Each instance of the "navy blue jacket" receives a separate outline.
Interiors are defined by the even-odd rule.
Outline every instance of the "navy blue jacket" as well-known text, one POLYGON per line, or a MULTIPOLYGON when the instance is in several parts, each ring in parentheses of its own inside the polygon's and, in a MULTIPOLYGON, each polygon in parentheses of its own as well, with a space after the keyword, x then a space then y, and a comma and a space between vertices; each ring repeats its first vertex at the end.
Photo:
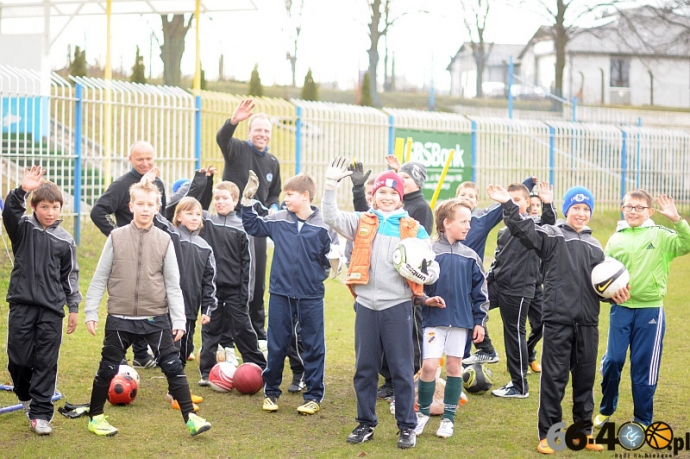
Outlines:
POLYGON ((330 266, 327 256, 332 242, 328 227, 324 222, 319 210, 312 206, 313 211, 298 232, 298 220, 295 214, 287 210, 281 210, 265 217, 259 217, 254 208, 242 206, 241 211, 243 226, 249 235, 257 237, 270 237, 274 243, 274 250, 271 268, 269 292, 293 298, 323 298, 325 293, 323 281, 327 278, 330 266))
POLYGON ((472 250, 457 241, 451 245, 442 232, 439 240, 433 244, 433 249, 440 267, 440 276, 436 283, 425 286, 425 295, 430 296, 440 296, 446 301, 446 308, 442 308, 423 306, 422 310, 424 327, 435 326, 446 326, 469 329, 473 329, 475 325, 485 325, 489 304, 484 269, 480 257, 472 250))

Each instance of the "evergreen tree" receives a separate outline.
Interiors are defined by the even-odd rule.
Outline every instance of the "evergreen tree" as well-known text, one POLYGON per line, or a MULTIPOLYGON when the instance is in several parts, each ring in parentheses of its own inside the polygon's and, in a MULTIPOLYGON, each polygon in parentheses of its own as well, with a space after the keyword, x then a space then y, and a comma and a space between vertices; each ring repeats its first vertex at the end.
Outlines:
POLYGON ((262 97, 264 93, 263 88, 259 74, 258 69, 258 64, 256 64, 251 74, 251 77, 249 83, 249 96, 262 97))
POLYGON ((85 50, 81 50, 79 46, 75 46, 74 58, 70 64, 69 75, 76 77, 83 77, 87 76, 87 68, 85 50))
POLYGON ((362 84, 360 90, 360 98, 359 105, 364 106, 373 106, 373 101, 371 93, 371 87, 370 76, 368 72, 364 74, 362 84))
POLYGON ((135 62, 132 68, 132 75, 130 79, 131 82, 135 83, 146 84, 145 67, 143 60, 143 56, 141 56, 139 47, 137 45, 136 49, 136 53, 135 62))
POLYGON ((301 99, 305 100, 314 101, 319 101, 318 87, 313 78, 311 69, 309 69, 305 77, 303 86, 301 94, 301 99))

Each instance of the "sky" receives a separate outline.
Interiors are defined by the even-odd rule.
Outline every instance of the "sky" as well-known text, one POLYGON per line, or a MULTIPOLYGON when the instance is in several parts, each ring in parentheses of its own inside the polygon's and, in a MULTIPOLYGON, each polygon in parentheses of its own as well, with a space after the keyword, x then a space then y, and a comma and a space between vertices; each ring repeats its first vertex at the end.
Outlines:
MULTIPOLYGON (((285 12, 283 0, 253 0, 258 10, 252 11, 210 13, 202 16, 200 23, 201 59, 207 80, 217 79, 220 54, 224 55, 224 76, 247 82, 252 69, 257 63, 263 84, 290 84, 292 72, 285 53, 292 48, 292 26, 285 12)), ((370 14, 366 0, 305 0, 297 57, 297 82, 300 86, 309 67, 319 84, 336 83, 341 90, 355 87, 359 71, 367 70, 369 41, 367 25, 370 14)), ((462 43, 468 39, 462 20, 459 0, 395 0, 393 4, 398 12, 410 12, 398 20, 389 32, 388 45, 395 60, 397 82, 420 88, 428 87, 432 80, 439 94, 449 90, 450 80, 446 67, 462 43)), ((154 76, 162 74, 163 64, 159 57, 162 34, 160 17, 156 15, 115 15, 112 19, 112 64, 114 69, 122 68, 130 74, 137 45, 140 49, 149 74, 149 66, 154 76)), ((51 66, 59 69, 67 64, 69 47, 79 46, 86 49, 88 63, 105 62, 106 38, 106 16, 81 16, 75 18, 56 39, 51 49, 51 66)), ((500 43, 525 44, 545 20, 523 8, 496 5, 490 13, 486 39, 500 43)), ((6 19, 0 25, 2 34, 43 33, 43 19, 6 19)), ((186 48, 182 64, 183 74, 193 75, 195 53, 194 28, 187 35, 186 48)), ((65 18, 52 18, 51 23, 53 38, 66 22, 65 18)), ((383 61, 383 42, 379 49, 383 61)), ((379 75, 384 74, 380 65, 379 75)))

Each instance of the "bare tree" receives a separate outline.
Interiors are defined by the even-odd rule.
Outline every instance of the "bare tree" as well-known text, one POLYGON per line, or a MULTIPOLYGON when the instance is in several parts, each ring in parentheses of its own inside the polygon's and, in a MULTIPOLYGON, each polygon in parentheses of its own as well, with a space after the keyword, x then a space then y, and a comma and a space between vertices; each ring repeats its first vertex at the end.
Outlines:
POLYGON ((477 71, 476 80, 476 91, 477 97, 483 97, 483 91, 482 87, 484 71, 494 44, 487 44, 484 39, 490 8, 491 0, 461 0, 461 6, 464 24, 470 39, 470 44, 477 71))
POLYGON ((521 4, 532 10, 544 18, 551 24, 549 32, 553 40, 556 55, 554 91, 556 96, 563 97, 563 88, 564 70, 566 63, 566 48, 569 41, 577 34, 588 30, 578 27, 585 18, 593 18, 599 13, 615 4, 619 0, 604 0, 600 3, 594 4, 587 0, 522 0, 521 4))
POLYGON ((302 14, 304 6, 304 0, 300 0, 297 2, 293 2, 293 0, 285 0, 285 8, 292 27, 291 33, 294 32, 292 37, 293 49, 286 52, 286 59, 290 61, 292 74, 292 87, 296 87, 296 67, 298 44, 299 37, 302 29, 302 14))
POLYGON ((371 94, 374 105, 380 106, 381 102, 378 94, 377 83, 377 69, 379 61, 379 54, 378 47, 380 39, 386 36, 391 27, 401 18, 412 12, 408 11, 393 14, 391 11, 393 0, 367 0, 369 9, 371 13, 370 20, 368 26, 370 41, 370 46, 368 50, 369 62, 368 72, 371 85, 371 94))
POLYGON ((181 81, 181 61, 185 48, 185 38, 187 33, 190 28, 194 16, 192 13, 186 21, 183 14, 167 15, 162 14, 161 17, 164 40, 161 46, 161 56, 164 66, 164 81, 166 85, 175 86, 179 86, 181 81))

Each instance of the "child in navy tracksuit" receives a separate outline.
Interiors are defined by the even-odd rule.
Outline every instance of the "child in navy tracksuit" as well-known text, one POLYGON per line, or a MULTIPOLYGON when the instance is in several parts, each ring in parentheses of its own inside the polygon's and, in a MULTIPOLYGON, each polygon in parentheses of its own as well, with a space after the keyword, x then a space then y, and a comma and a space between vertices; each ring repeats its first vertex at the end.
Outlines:
POLYGON ((397 447, 410 448, 416 445, 415 429, 417 422, 414 410, 414 376, 412 334, 413 312, 412 306, 413 288, 419 296, 424 293, 420 284, 434 282, 438 277, 438 264, 432 261, 427 272, 415 272, 416 276, 410 276, 412 267, 405 263, 398 272, 393 265, 393 254, 397 245, 405 236, 422 239, 430 246, 429 237, 425 230, 402 209, 403 178, 391 171, 385 172, 376 177, 373 189, 374 201, 372 212, 363 213, 341 212, 336 206, 335 189, 339 181, 349 175, 346 158, 336 158, 326 172, 326 187, 322 203, 325 221, 347 239, 355 241, 347 281, 356 299, 355 339, 356 365, 354 383, 357 399, 357 420, 359 424, 347 438, 348 443, 360 443, 373 439, 373 429, 378 423, 376 408, 378 376, 384 352, 389 364, 396 401, 395 415, 400 433, 397 447), (417 278, 414 288, 406 279, 417 278))
POLYGON ((444 394, 444 411, 439 428, 436 433, 438 437, 447 438, 453 435, 456 408, 462 393, 462 360, 468 335, 475 343, 483 340, 484 328, 488 307, 488 295, 482 261, 475 252, 462 244, 470 228, 472 206, 468 201, 454 199, 441 203, 436 210, 436 226, 439 239, 432 245, 440 268, 440 276, 437 282, 424 288, 426 297, 422 308, 424 332, 423 349, 424 358, 420 377, 418 381, 418 394, 419 408, 416 434, 420 436, 429 419, 431 406, 436 386, 436 372, 443 354, 447 355, 446 370, 447 379, 444 394))
POLYGON ((324 394, 325 347, 324 324, 324 281, 327 277, 330 264, 327 258, 332 242, 328 227, 324 223, 320 211, 311 205, 315 192, 315 183, 309 175, 300 174, 291 178, 284 183, 286 210, 281 210, 265 217, 259 217, 251 205, 258 186, 258 180, 250 170, 250 179, 243 193, 241 212, 242 222, 248 234, 257 237, 270 237, 275 245, 270 276, 269 318, 267 331, 268 361, 263 374, 265 396, 263 406, 264 411, 273 412, 278 410, 278 400, 282 392, 280 388, 285 360, 291 341, 294 337, 293 319, 297 314, 304 350, 303 354, 305 391, 303 395, 304 403, 296 409, 302 415, 312 415, 319 411, 324 394))

